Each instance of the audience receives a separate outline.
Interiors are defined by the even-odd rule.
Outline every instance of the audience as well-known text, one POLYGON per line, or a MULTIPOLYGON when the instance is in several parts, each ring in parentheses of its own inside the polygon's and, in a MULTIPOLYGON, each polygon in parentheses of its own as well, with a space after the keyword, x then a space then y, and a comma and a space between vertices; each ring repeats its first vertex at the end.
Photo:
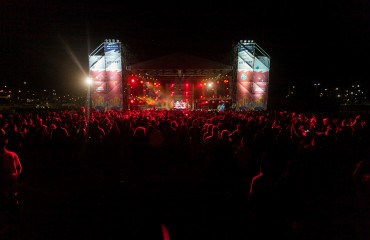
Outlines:
POLYGON ((113 111, 106 112, 88 111, 91 116, 86 116, 86 111, 59 111, 25 112, 14 114, 2 114, 0 123, 1 135, 1 161, 8 159, 14 162, 10 165, 0 163, 0 173, 2 197, 9 198, 17 193, 15 186, 22 169, 18 155, 27 158, 27 168, 31 169, 36 162, 44 165, 43 170, 51 176, 55 171, 62 175, 78 165, 93 163, 101 171, 115 171, 125 162, 133 168, 127 170, 129 176, 139 184, 146 184, 152 180, 193 182, 206 183, 209 191, 238 191, 249 211, 259 227, 269 229, 269 238, 281 228, 293 231, 302 218, 313 216, 304 209, 317 209, 323 206, 337 207, 337 200, 349 194, 355 194, 356 208, 362 210, 360 225, 369 220, 368 199, 369 183, 368 154, 370 133, 367 114, 338 113, 337 116, 321 114, 286 112, 248 111, 166 111, 159 110, 113 111), (8 142, 9 150, 5 149, 8 142), (10 182, 9 172, 12 177, 10 182))

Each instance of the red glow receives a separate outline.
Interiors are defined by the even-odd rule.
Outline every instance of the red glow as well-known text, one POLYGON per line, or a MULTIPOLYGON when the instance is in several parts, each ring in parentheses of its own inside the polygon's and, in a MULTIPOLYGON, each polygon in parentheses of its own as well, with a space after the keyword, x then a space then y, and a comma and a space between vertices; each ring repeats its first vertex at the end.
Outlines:
POLYGON ((135 81, 134 77, 133 79, 132 77, 131 82, 134 83, 135 81))
POLYGON ((163 223, 162 226, 161 224, 162 230, 163 240, 170 240, 170 237, 168 229, 163 223))
POLYGON ((130 100, 131 103, 134 103, 134 100, 130 100))

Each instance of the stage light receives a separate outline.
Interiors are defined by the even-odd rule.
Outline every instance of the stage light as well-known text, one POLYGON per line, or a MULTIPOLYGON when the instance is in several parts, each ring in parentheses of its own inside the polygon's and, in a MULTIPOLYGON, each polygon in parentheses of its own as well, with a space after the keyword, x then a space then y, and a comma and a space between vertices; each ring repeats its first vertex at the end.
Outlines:
POLYGON ((93 82, 91 78, 89 77, 87 77, 85 81, 86 81, 86 83, 90 86, 92 83, 93 82))

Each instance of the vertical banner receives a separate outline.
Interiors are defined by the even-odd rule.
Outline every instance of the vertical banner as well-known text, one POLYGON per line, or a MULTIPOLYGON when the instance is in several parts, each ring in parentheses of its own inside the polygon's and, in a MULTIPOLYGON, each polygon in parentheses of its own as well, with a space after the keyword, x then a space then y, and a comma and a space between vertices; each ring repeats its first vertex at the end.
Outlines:
POLYGON ((92 80, 91 93, 91 98, 92 107, 93 107, 98 110, 103 110, 104 108, 104 102, 105 94, 107 89, 106 76, 106 64, 105 57, 101 55, 94 55, 89 57, 89 75, 92 80))
MULTIPOLYGON (((255 60, 253 78, 253 86, 252 91, 254 102, 254 109, 259 110, 266 110, 267 107, 268 93, 269 73, 269 69, 267 65, 261 61, 259 57, 256 57, 255 60)), ((267 60, 263 62, 267 62, 269 60, 267 60)))
POLYGON ((265 110, 267 107, 268 86, 269 74, 269 57, 265 56, 255 56, 255 48, 256 46, 254 42, 248 41, 249 42, 240 43, 238 47, 237 77, 237 81, 236 102, 238 108, 242 110, 265 110))
POLYGON ((118 110, 122 109, 123 102, 122 91, 122 73, 121 50, 121 42, 104 42, 105 65, 107 85, 105 100, 105 110, 111 110, 109 109, 118 110))
POLYGON ((105 100, 106 102, 106 107, 109 111, 111 109, 118 110, 122 109, 123 100, 122 93, 122 72, 121 49, 121 42, 105 42, 104 45, 105 63, 106 67, 107 81, 107 88, 105 100))
POLYGON ((239 44, 238 48, 238 52, 237 75, 237 81, 236 102, 238 109, 244 109, 248 108, 248 105, 253 101, 252 96, 253 67, 254 63, 254 57, 251 52, 247 49, 245 45, 239 44))
POLYGON ((121 110, 123 105, 122 86, 122 72, 121 49, 121 43, 118 41, 107 40, 103 43, 89 55, 89 76, 93 82, 90 88, 92 107, 99 111, 116 110, 121 110), (102 51, 104 48, 104 54, 102 51))
POLYGON ((90 78, 94 81, 105 81, 105 57, 101 55, 94 55, 89 57, 89 74, 90 78))
POLYGON ((105 94, 93 92, 91 98, 92 98, 91 101, 92 107, 99 111, 105 110, 104 109, 105 103, 105 94))

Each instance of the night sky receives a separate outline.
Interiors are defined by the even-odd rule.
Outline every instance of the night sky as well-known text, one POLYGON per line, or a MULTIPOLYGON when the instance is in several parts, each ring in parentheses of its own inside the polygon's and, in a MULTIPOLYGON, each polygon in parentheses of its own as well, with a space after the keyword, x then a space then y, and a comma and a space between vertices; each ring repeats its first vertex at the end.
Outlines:
POLYGON ((183 51, 193 55, 232 65, 231 58, 234 46, 241 40, 253 40, 271 56, 270 83, 270 92, 281 93, 290 85, 295 85, 304 89, 318 82, 330 86, 346 86, 353 83, 365 85, 370 78, 367 61, 370 51, 370 2, 365 0, 313 1, 243 1, 239 3, 231 1, 218 2, 166 1, 115 1, 107 0, 94 3, 87 1, 39 1, 19 1, 3 0, 0 4, 0 64, 2 73, 0 83, 16 87, 24 87, 22 82, 27 82, 27 87, 35 89, 45 88, 74 93, 78 93, 84 89, 84 77, 88 70, 88 55, 106 39, 118 39, 125 45, 133 60, 138 62, 162 56, 179 51, 183 51))

